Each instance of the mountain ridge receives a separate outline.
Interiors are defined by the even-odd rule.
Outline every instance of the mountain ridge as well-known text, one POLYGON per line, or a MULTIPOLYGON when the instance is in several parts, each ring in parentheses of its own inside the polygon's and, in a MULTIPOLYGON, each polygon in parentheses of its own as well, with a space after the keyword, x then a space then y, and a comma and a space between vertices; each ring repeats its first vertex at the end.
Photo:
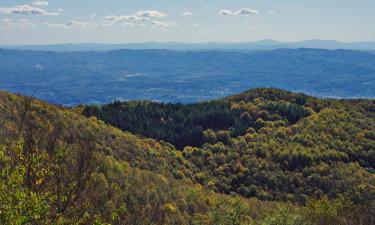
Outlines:
POLYGON ((158 49, 181 50, 255 50, 285 48, 315 48, 338 49, 367 50, 375 50, 375 41, 342 42, 333 40, 325 40, 313 39, 300 41, 290 42, 276 41, 271 39, 259 40, 261 41, 232 43, 218 42, 206 42, 198 43, 176 42, 147 42, 137 43, 115 44, 85 43, 74 43, 43 45, 0 45, 0 48, 14 49, 33 50, 67 51, 107 51, 119 49, 158 49))

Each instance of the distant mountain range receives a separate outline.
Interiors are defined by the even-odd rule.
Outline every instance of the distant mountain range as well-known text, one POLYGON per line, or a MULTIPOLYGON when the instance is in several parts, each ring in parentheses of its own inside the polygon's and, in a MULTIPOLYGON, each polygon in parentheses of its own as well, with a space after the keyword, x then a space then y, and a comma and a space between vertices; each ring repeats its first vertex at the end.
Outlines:
POLYGON ((289 48, 293 49, 302 48, 307 48, 330 49, 330 50, 339 49, 362 50, 375 51, 375 41, 363 42, 342 42, 331 40, 310 40, 294 42, 283 42, 272 40, 260 40, 262 41, 237 43, 217 43, 213 42, 201 43, 167 42, 151 42, 137 43, 115 44, 85 43, 75 44, 69 43, 65 44, 43 45, 0 45, 0 48, 8 49, 31 50, 56 51, 62 52, 67 51, 107 51, 123 49, 156 49, 179 50, 242 50, 246 51, 257 50, 267 50, 283 48, 289 48))

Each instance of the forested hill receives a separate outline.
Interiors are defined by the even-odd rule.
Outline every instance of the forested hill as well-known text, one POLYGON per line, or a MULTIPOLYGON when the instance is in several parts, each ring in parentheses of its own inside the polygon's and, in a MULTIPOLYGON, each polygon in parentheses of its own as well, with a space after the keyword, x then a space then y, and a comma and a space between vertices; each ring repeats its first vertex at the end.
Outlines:
POLYGON ((252 127, 259 130, 261 127, 259 119, 274 121, 282 121, 288 124, 294 124, 300 119, 310 115, 312 111, 303 105, 308 102, 312 102, 316 99, 303 95, 293 95, 287 92, 279 92, 275 90, 269 89, 270 93, 259 93, 266 90, 259 89, 246 94, 230 97, 221 100, 190 104, 179 104, 161 103, 145 101, 138 101, 124 102, 116 101, 110 104, 86 106, 83 111, 83 114, 89 117, 94 116, 106 122, 123 130, 138 134, 143 136, 166 141, 172 143, 179 149, 181 149, 186 146, 202 146, 209 138, 210 131, 227 131, 227 133, 219 132, 222 135, 229 134, 234 137, 245 134, 248 128, 252 127), (258 101, 265 100, 262 105, 258 104, 252 111, 234 104, 229 99, 234 99, 238 104, 243 100, 248 103, 258 97, 258 101))
POLYGON ((373 172, 375 163, 375 100, 340 100, 320 99, 294 93, 273 89, 256 89, 242 94, 215 101, 187 105, 144 102, 115 102, 111 104, 99 106, 86 106, 82 113, 89 117, 94 116, 114 126, 144 136, 168 141, 176 145, 195 172, 194 181, 211 186, 217 191, 227 193, 235 192, 246 197, 256 196, 262 199, 285 201, 289 199, 302 203, 310 196, 320 196, 326 194, 334 196, 342 192, 357 193, 356 187, 351 190, 349 183, 355 182, 373 172), (343 184, 335 180, 344 181, 346 188, 341 190, 343 184), (362 171, 354 177, 350 174, 362 171))
POLYGON ((324 100, 274 89, 258 89, 216 101, 189 105, 178 105, 147 102, 116 102, 108 105, 71 108, 58 107, 38 100, 0 91, 0 224, 191 224, 209 224, 267 225, 278 224, 306 225, 357 224, 372 225, 374 220, 375 200, 374 154, 375 138, 375 100, 324 100), (130 124, 133 134, 105 123, 106 118, 114 118, 110 122, 119 127, 130 124), (177 149, 168 142, 168 138, 177 143, 184 141, 177 149), (148 138, 157 133, 160 141, 148 138), (189 139, 199 141, 190 144, 189 139), (82 116, 83 111, 89 118, 82 116))

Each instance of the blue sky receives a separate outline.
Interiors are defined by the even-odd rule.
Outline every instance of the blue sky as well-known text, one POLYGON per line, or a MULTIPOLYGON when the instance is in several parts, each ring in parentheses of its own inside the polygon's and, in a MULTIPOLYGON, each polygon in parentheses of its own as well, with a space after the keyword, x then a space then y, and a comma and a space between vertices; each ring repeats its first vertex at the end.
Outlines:
POLYGON ((338 40, 346 42, 355 41, 375 41, 375 0, 188 0, 132 0, 52 0, 48 1, 0 0, 0 44, 42 44, 96 42, 101 43, 122 43, 152 41, 164 42, 169 41, 194 42, 243 42, 270 39, 282 41, 294 41, 310 39, 338 40))

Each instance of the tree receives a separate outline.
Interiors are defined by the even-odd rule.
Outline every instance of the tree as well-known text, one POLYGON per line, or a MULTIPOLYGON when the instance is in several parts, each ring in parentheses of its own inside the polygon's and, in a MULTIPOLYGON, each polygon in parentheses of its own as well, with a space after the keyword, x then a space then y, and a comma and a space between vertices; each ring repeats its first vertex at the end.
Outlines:
POLYGON ((45 220, 50 209, 49 201, 50 193, 41 193, 35 190, 34 189, 42 186, 46 177, 50 176, 50 170, 44 166, 47 159, 48 161, 48 154, 44 150, 39 151, 37 155, 31 159, 23 150, 24 146, 24 142, 21 138, 20 140, 13 142, 8 146, 0 145, 0 224, 9 224, 13 225, 30 224, 44 224, 45 220), (29 170, 36 172, 38 177, 32 184, 33 188, 26 184, 25 180, 29 170), (40 170, 43 166, 44 170, 40 170))

